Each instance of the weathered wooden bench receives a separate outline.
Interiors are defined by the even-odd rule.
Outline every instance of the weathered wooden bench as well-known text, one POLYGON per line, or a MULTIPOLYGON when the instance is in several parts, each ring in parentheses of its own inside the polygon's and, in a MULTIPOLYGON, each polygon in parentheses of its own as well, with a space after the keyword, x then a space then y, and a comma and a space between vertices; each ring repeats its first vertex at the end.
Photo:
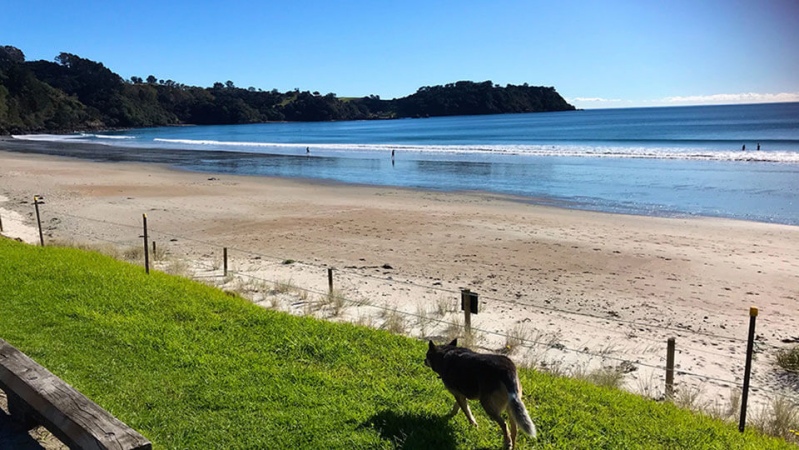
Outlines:
POLYGON ((43 426, 70 448, 83 449, 150 450, 153 445, 139 433, 126 425, 75 389, 5 341, 0 338, 0 388, 6 393, 9 411, 12 417, 28 430, 39 424, 43 426))

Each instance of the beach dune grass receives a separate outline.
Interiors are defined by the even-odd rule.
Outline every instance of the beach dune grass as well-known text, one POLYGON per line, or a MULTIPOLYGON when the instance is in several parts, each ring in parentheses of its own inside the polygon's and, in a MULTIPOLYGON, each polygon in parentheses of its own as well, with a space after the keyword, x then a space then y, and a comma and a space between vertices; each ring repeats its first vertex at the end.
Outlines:
POLYGON ((792 347, 781 349, 777 352, 776 359, 777 365, 785 371, 791 372, 799 374, 799 344, 792 347))
MULTIPOLYGON (((24 352, 153 441, 156 449, 199 448, 349 448, 433 448, 442 449, 501 448, 500 433, 476 404, 474 408, 480 428, 471 428, 462 415, 448 421, 445 417, 453 400, 435 375, 422 364, 427 343, 349 324, 337 324, 266 310, 211 287, 155 271, 148 276, 141 268, 97 253, 65 248, 35 247, 0 238, 0 336, 24 352)), ((748 431, 741 436, 732 425, 619 391, 522 369, 525 400, 540 432, 538 441, 520 437, 519 448, 687 448, 750 449, 793 448, 789 443, 748 431)))

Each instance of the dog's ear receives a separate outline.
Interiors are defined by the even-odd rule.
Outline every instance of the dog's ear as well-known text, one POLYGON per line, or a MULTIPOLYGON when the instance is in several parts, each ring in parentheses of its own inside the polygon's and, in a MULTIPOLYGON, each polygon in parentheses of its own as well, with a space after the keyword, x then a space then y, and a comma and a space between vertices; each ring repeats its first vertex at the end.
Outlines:
POLYGON ((455 347, 457 346, 457 338, 456 338, 452 340, 448 345, 455 347))
POLYGON ((436 347, 432 340, 428 340, 429 344, 428 348, 431 350, 435 350, 436 347))

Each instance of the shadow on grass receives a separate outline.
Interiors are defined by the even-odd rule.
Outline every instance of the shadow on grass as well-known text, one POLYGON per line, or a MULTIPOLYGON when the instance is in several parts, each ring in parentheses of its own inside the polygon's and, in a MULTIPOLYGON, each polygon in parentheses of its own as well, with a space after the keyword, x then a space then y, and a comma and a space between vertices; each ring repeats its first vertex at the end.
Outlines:
POLYGON ((446 417, 442 415, 399 413, 387 410, 378 413, 369 418, 361 427, 374 429, 385 439, 391 441, 395 448, 408 449, 429 449, 452 450, 456 448, 454 431, 446 417))

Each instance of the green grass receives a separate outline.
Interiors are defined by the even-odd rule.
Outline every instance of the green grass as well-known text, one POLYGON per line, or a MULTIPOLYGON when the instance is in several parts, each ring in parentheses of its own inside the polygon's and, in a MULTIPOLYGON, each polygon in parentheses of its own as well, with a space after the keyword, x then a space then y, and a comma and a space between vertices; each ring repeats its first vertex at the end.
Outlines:
MULTIPOLYGON (((337 324, 261 309, 240 298, 191 281, 156 272, 147 277, 142 268, 117 261, 103 255, 65 248, 39 248, 0 238, 0 335, 154 442, 154 448, 348 449, 359 448, 458 449, 501 448, 500 434, 475 402, 473 408, 481 428, 469 428, 463 415, 444 419, 453 401, 435 375, 422 364, 427 343, 347 324, 337 324)), ((518 448, 581 449, 661 448, 666 449, 759 449, 796 448, 781 440, 764 437, 749 431, 741 435, 734 426, 616 390, 531 371, 521 371, 527 405, 540 433, 537 441, 521 436, 518 448)))

